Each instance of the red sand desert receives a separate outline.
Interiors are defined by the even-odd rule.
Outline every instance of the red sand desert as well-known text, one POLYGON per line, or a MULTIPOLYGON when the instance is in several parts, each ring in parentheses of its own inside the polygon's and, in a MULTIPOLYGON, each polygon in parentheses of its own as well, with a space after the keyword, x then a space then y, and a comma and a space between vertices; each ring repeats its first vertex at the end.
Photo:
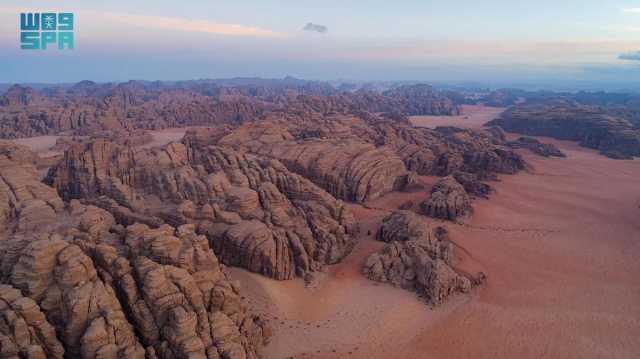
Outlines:
MULTIPOLYGON (((566 152, 567 158, 546 159, 521 151, 531 165, 529 170, 513 176, 504 176, 492 184, 496 191, 489 200, 474 201, 474 215, 461 224, 444 223, 457 247, 457 269, 471 272, 484 271, 488 278, 487 284, 470 295, 458 296, 441 307, 431 309, 412 293, 365 279, 359 272, 365 257, 382 246, 366 233, 374 233, 383 215, 411 198, 423 199, 434 179, 422 177, 424 189, 410 193, 392 193, 366 206, 351 205, 362 227, 361 240, 352 254, 341 263, 330 267, 325 278, 319 278, 307 289, 301 279, 279 282, 239 269, 232 269, 233 276, 241 281, 250 302, 272 319, 276 333, 264 353, 270 358, 640 358, 640 260, 640 161, 612 160, 572 143, 543 138, 566 152)), ((496 114, 493 109, 467 106, 465 115, 451 119, 458 127, 466 115, 469 127, 476 127, 496 114)), ((420 117, 419 125, 432 126, 428 117, 420 117)), ((437 118, 437 125, 447 125, 446 117, 437 118)))

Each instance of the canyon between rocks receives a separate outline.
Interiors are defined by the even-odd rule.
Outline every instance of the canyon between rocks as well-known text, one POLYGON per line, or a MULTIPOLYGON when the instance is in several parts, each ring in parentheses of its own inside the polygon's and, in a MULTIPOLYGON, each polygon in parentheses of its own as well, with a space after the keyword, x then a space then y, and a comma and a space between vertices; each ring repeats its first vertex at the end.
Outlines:
POLYGON ((508 108, 458 104, 428 86, 406 86, 379 93, 339 93, 322 84, 286 79, 280 82, 255 85, 192 83, 168 86, 131 83, 115 86, 81 82, 70 89, 45 92, 13 86, 1 100, 0 153, 0 357, 7 358, 498 358, 633 358, 640 356, 640 193, 637 124, 575 103, 521 104, 508 108), (555 113, 586 113, 589 119, 586 132, 553 117, 555 113))

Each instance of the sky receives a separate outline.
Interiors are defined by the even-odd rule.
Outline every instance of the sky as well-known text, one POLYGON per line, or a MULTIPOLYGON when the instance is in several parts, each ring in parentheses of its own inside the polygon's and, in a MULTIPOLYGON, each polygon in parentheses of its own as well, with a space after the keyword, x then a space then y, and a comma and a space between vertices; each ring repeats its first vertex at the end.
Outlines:
POLYGON ((266 0, 181 0, 56 1, 52 8, 52 1, 4 0, 0 3, 0 82, 73 82, 85 79, 97 81, 124 81, 132 79, 173 80, 246 76, 277 77, 292 76, 309 79, 363 81, 417 80, 421 81, 536 82, 599 82, 632 83, 640 81, 640 0, 566 0, 562 1, 464 0, 431 1, 427 0, 325 0, 321 1, 295 0, 270 1, 266 0), (21 50, 19 36, 19 12, 50 12, 73 12, 75 16, 75 50, 21 50))

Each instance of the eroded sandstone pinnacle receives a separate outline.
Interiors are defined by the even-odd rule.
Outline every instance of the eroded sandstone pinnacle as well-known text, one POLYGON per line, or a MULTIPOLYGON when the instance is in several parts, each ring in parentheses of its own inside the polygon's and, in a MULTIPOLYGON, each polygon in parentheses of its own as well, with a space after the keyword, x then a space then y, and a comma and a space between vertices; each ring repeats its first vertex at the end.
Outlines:
POLYGON ((414 291, 423 296, 426 302, 432 305, 439 305, 450 296, 459 293, 466 293, 470 291, 473 285, 480 284, 482 275, 477 278, 468 278, 464 275, 460 274, 452 267, 453 259, 453 245, 446 237, 446 232, 441 228, 433 229, 421 216, 409 211, 397 210, 385 218, 377 234, 377 240, 388 242, 381 251, 368 257, 362 269, 363 274, 370 279, 381 282, 389 283, 407 290, 414 291))
POLYGON ((455 221, 461 217, 469 214, 472 210, 470 198, 465 189, 453 176, 447 176, 437 181, 433 187, 431 192, 431 196, 421 204, 421 208, 422 212, 431 217, 455 221))

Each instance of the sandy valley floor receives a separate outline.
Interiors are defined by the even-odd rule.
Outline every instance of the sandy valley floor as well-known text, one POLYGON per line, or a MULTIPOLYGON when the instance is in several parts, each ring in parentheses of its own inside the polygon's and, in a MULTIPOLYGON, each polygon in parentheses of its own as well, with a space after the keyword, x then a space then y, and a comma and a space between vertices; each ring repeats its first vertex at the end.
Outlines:
MULTIPOLYGON (((532 166, 531 170, 512 176, 503 176, 493 184, 496 191, 489 200, 474 201, 475 214, 463 224, 445 224, 458 248, 458 267, 463 270, 486 272, 488 283, 471 296, 460 296, 433 311, 411 293, 366 280, 358 273, 365 256, 381 247, 366 232, 373 232, 386 211, 372 208, 395 208, 407 200, 424 198, 433 178, 423 177, 424 190, 412 193, 393 193, 370 204, 370 209, 353 205, 356 216, 363 227, 361 242, 345 261, 329 268, 326 278, 310 289, 305 289, 302 280, 278 282, 238 269, 232 269, 233 276, 240 280, 251 303, 271 316, 277 332, 266 352, 268 358, 454 358, 640 358, 640 209, 640 161, 618 161, 609 159, 573 143, 543 139, 554 143, 569 156, 563 159, 545 159, 522 152, 532 166)), ((472 118, 468 125, 475 128, 480 121, 472 118)), ((420 125, 432 125, 425 118, 420 125)), ((437 125, 447 125, 442 117, 437 125)))
POLYGON ((458 116, 413 116, 409 119, 413 125, 419 127, 425 127, 434 128, 440 126, 452 126, 464 128, 480 128, 487 122, 495 118, 503 112, 505 108, 488 107, 479 105, 461 105, 462 113, 458 116))

